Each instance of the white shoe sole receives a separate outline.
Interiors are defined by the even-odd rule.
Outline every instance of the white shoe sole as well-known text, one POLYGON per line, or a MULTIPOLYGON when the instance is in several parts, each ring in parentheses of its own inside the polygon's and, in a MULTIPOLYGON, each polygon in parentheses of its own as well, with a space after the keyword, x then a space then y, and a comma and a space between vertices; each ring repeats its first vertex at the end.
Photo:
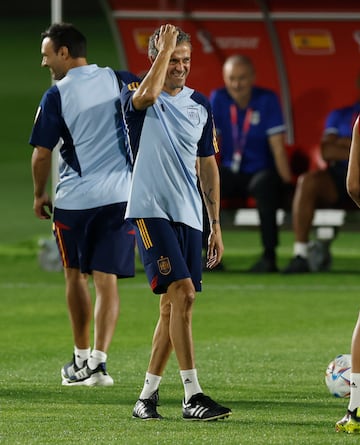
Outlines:
POLYGON ((105 376, 99 373, 96 373, 89 377, 89 378, 82 381, 74 382, 72 382, 67 379, 62 375, 62 385, 65 386, 111 386, 115 383, 114 382, 111 376, 107 375, 105 376))

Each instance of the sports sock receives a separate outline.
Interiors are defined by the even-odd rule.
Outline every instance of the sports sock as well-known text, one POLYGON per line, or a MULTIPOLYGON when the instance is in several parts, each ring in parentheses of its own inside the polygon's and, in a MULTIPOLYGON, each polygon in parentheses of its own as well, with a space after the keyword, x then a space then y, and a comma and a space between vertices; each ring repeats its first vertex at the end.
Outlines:
POLYGON ((88 367, 93 370, 97 368, 97 366, 101 363, 105 363, 107 359, 107 355, 105 352, 94 349, 93 349, 90 355, 90 357, 88 361, 88 367))
POLYGON ((295 242, 294 245, 294 256, 299 256, 306 259, 308 258, 308 243, 300 242, 295 242))
POLYGON ((146 372, 146 374, 143 388, 141 393, 139 397, 141 399, 149 399, 154 392, 158 389, 162 376, 159 376, 146 372))
POLYGON ((350 399, 348 407, 349 410, 352 411, 359 407, 360 407, 360 373, 351 373, 350 376, 350 399))
POLYGON ((197 370, 195 369, 191 369, 189 370, 180 370, 180 373, 184 388, 185 394, 185 402, 189 402, 188 401, 194 394, 201 393, 203 392, 198 381, 197 374, 197 370))
POLYGON ((74 348, 75 362, 77 367, 82 368, 84 364, 84 361, 88 360, 90 356, 91 348, 84 349, 80 349, 75 346, 74 348))

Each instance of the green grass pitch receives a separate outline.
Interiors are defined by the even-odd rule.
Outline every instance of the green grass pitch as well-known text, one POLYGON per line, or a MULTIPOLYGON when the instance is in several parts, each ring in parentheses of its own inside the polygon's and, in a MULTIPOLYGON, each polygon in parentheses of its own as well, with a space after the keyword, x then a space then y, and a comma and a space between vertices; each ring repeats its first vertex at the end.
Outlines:
MULTIPOLYGON (((181 420, 181 400, 183 392, 175 358, 172 356, 164 376, 160 392, 161 400, 160 413, 166 418, 161 422, 142 422, 131 418, 132 407, 141 389, 149 355, 152 332, 157 318, 158 298, 150 292, 141 266, 137 264, 137 278, 119 281, 122 312, 109 354, 108 367, 116 383, 112 388, 70 388, 61 386, 60 368, 72 355, 72 340, 64 296, 63 273, 42 271, 38 265, 36 241, 0 245, 0 311, 2 371, 0 375, 1 423, 0 442, 6 444, 85 444, 91 441, 100 443, 149 444, 341 444, 355 439, 334 433, 334 423, 346 412, 347 400, 331 397, 324 383, 324 372, 329 361, 337 354, 349 352, 351 332, 357 315, 360 286, 359 274, 360 264, 356 246, 359 234, 343 232, 334 243, 334 272, 299 276, 265 275, 253 276, 244 272, 256 255, 258 239, 257 232, 224 231, 226 249, 225 260, 227 271, 223 273, 209 272, 204 274, 204 291, 197 296, 193 320, 198 373, 204 391, 233 409, 232 418, 208 424, 181 420)), ((282 233, 284 247, 279 250, 282 263, 290 256, 290 233, 282 233)))
MULTIPOLYGON (((30 170, 30 149, 27 144, 34 114, 42 93, 50 84, 49 72, 40 69, 40 33, 49 23, 48 17, 28 20, 0 19, 3 85, 1 114, 2 134, 0 189, 1 214, 0 223, 0 443, 6 445, 97 444, 256 445, 329 445, 358 443, 358 438, 334 433, 334 423, 346 412, 347 400, 330 397, 324 382, 325 367, 336 354, 349 352, 351 335, 359 307, 360 283, 360 233, 341 231, 333 245, 334 264, 332 272, 302 276, 263 275, 252 276, 244 272, 260 252, 258 232, 241 230, 224 232, 226 273, 204 273, 204 291, 196 297, 193 322, 198 373, 204 391, 233 410, 232 417, 223 421, 208 423, 186 422, 181 419, 182 387, 174 356, 169 363, 160 389, 162 422, 141 422, 131 418, 132 407, 141 389, 149 355, 152 332, 157 318, 158 300, 150 291, 139 264, 136 279, 120 281, 121 316, 109 354, 108 368, 116 383, 112 388, 69 388, 61 386, 60 368, 72 355, 72 338, 65 304, 63 274, 40 270, 37 259, 37 239, 50 235, 50 223, 36 220, 32 213, 32 188, 30 170)), ((89 20, 64 17, 81 27, 89 37, 90 61, 118 67, 109 31, 102 18, 89 20)), ((279 262, 282 267, 292 254, 292 234, 282 229, 279 262)))

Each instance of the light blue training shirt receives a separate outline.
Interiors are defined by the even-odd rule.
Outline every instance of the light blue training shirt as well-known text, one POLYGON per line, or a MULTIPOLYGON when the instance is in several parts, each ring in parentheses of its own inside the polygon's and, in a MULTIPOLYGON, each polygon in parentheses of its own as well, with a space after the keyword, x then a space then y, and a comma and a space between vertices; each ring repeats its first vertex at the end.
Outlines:
POLYGON ((53 150, 60 139, 62 143, 59 156, 59 181, 56 188, 55 204, 57 208, 68 210, 83 210, 126 201, 129 194, 132 168, 130 159, 131 153, 126 149, 120 99, 121 85, 139 79, 130 73, 123 71, 115 73, 111 68, 102 68, 93 64, 70 69, 66 76, 46 91, 42 98, 35 120, 30 140, 30 145, 43 147, 53 150))
POLYGON ((210 105, 207 98, 200 93, 185 86, 177 95, 172 96, 165 92, 161 93, 155 104, 142 111, 134 110, 132 103, 132 97, 137 85, 133 83, 122 89, 121 98, 128 130, 130 142, 135 158, 133 177, 126 214, 126 218, 163 218, 173 222, 183 223, 198 230, 202 230, 202 203, 197 184, 197 177, 195 167, 197 156, 202 157, 214 155, 217 149, 210 105))

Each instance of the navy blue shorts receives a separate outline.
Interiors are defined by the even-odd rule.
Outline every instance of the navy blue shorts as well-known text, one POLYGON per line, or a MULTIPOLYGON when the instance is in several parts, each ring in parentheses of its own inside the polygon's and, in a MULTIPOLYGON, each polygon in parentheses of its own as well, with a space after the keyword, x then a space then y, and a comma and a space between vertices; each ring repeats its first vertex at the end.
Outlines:
POLYGON ((136 229, 136 236, 139 253, 150 285, 154 294, 159 294, 166 293, 168 287, 172 282, 187 278, 191 278, 197 292, 201 292, 202 264, 202 232, 181 223, 176 223, 160 218, 133 219, 132 221, 136 229))
POLYGON ((126 203, 118 203, 85 210, 66 210, 54 208, 54 216, 53 229, 64 267, 80 269, 81 272, 90 274, 93 270, 117 275, 118 278, 133 277, 135 273, 135 231, 131 224, 124 219, 126 203))

